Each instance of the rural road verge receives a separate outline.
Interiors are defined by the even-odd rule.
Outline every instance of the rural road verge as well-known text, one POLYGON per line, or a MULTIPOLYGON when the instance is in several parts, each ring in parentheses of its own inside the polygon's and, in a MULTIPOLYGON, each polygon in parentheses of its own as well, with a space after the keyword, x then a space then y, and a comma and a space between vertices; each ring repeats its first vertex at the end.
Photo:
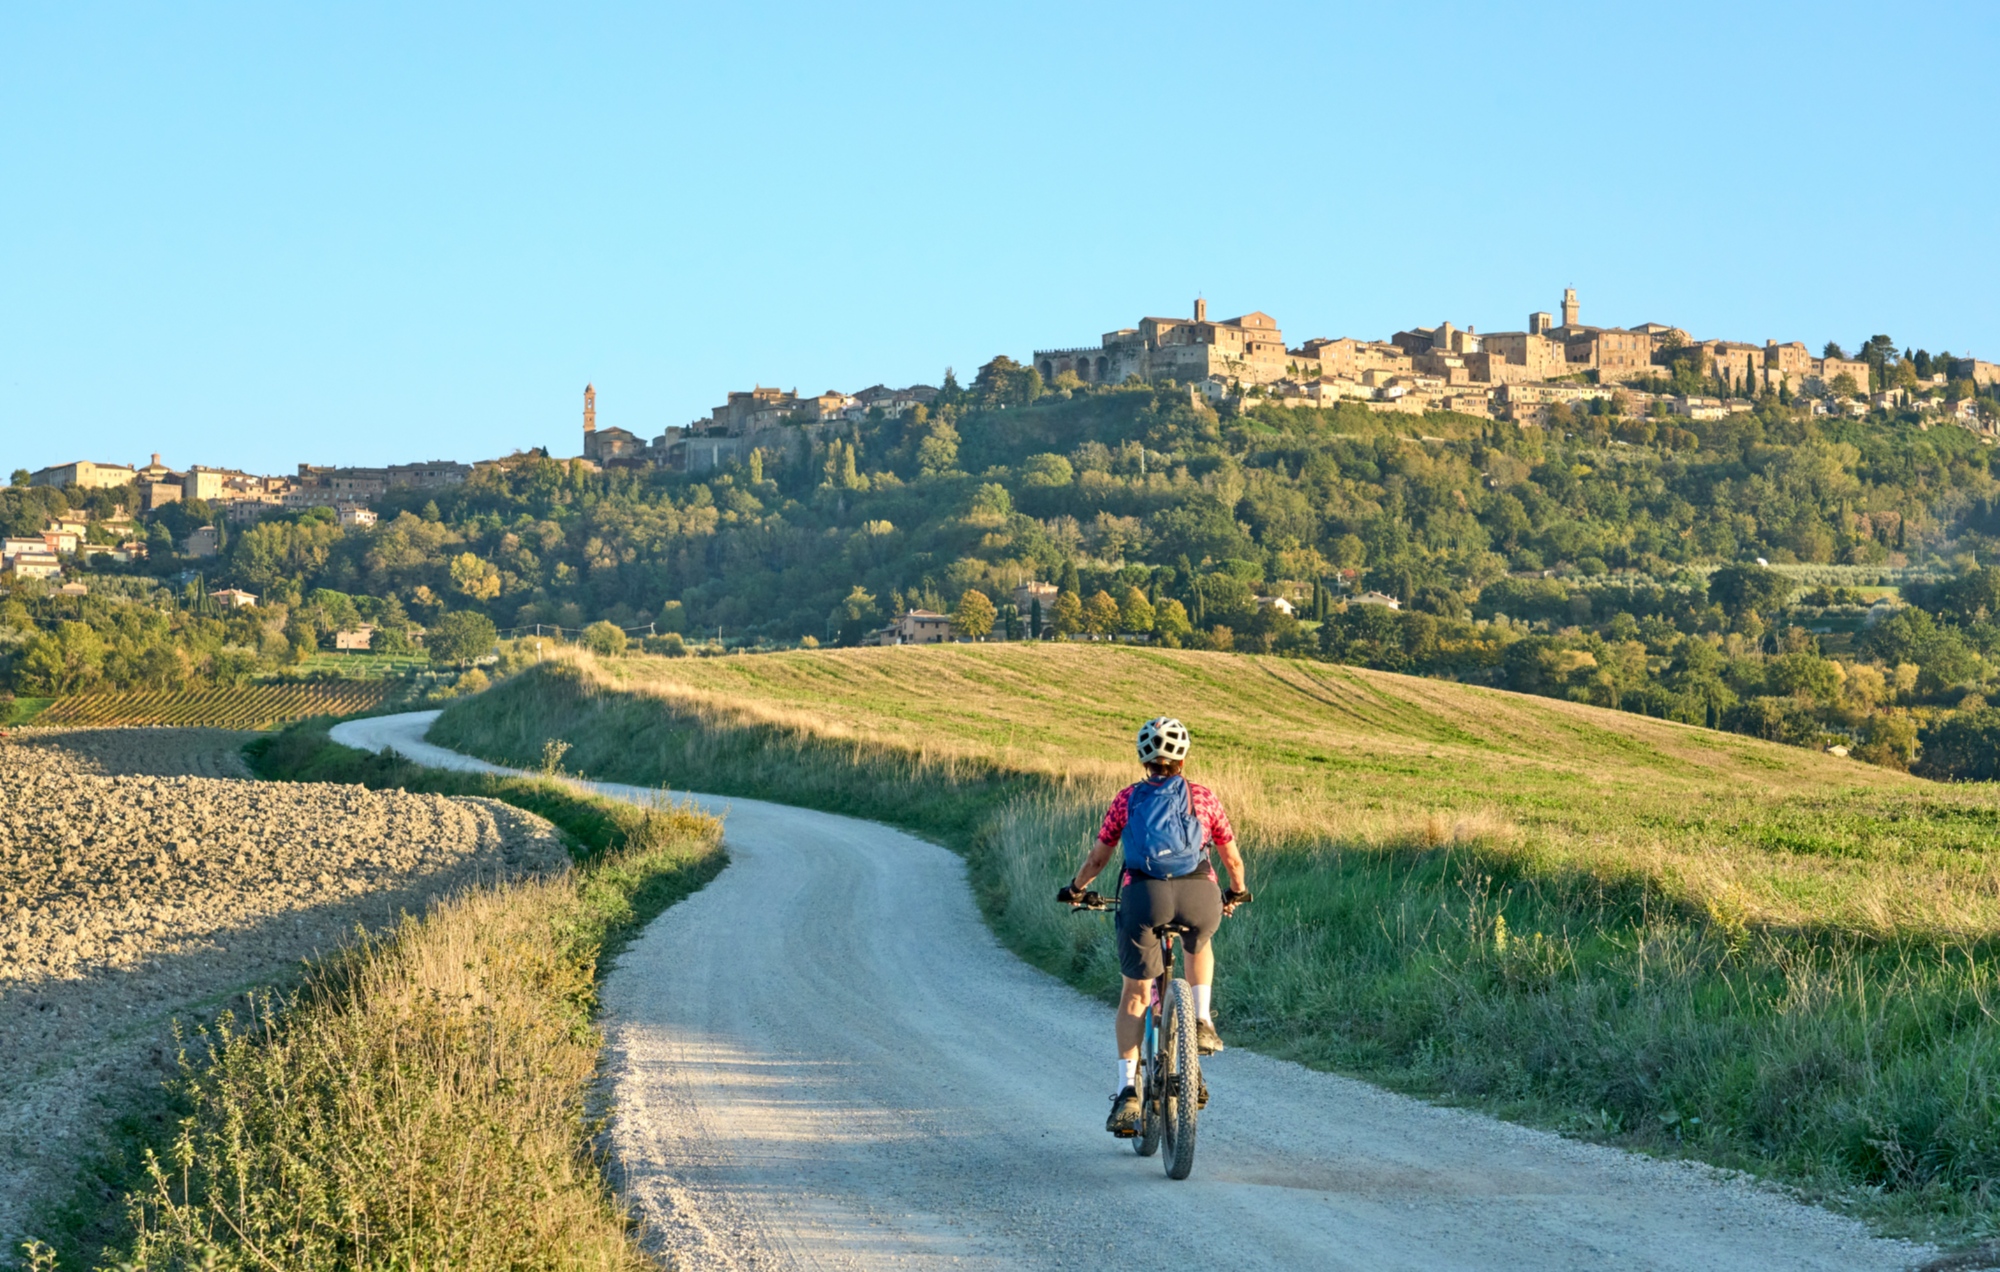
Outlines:
MULTIPOLYGON (((1092 1268, 1137 1261, 1216 1268, 1412 1269, 1903 1269, 1935 1255, 1925 1247, 1871 1238, 1858 1222, 1790 1201, 1773 1189, 1696 1164, 1659 1161, 1389 1094, 1365 1084, 1236 1050, 1212 1059, 1195 1177, 1177 1184, 1101 1130, 1111 1079, 1108 1010, 1004 952, 978 916, 960 857, 882 825, 765 802, 693 797, 726 820, 727 870, 629 945, 607 977, 604 998, 614 1138, 626 1188, 657 1250, 679 1269, 1092 1268)), ((340 723, 333 740, 442 767, 510 772, 421 741, 435 711, 340 723)), ((591 784, 616 798, 651 799, 644 788, 591 784)))

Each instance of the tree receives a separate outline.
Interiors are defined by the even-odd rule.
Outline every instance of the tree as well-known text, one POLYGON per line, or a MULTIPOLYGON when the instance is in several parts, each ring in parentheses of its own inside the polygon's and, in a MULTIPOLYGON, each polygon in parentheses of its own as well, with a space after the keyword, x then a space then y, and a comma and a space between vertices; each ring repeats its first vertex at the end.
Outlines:
POLYGON ((952 615, 952 627, 957 634, 977 640, 986 637, 992 630, 997 614, 995 607, 989 598, 982 592, 976 589, 968 589, 961 597, 952 615))
POLYGON ((1708 585, 1709 598, 1720 604, 1730 617, 1738 619, 1752 611, 1767 613, 1788 597, 1792 589, 1791 580, 1776 571, 1752 564, 1730 564, 1718 569, 1710 577, 1708 585))
POLYGON ((1193 631, 1185 608, 1179 600, 1166 597, 1155 607, 1153 631, 1162 644, 1171 647, 1178 647, 1193 631))
POLYGON ((1069 592, 1081 597, 1081 586, 1079 573, 1074 560, 1066 560, 1063 567, 1058 583, 1058 592, 1069 592))
MULTIPOLYGON (((859 584, 853 584, 845 599, 835 606, 828 619, 829 636, 844 645, 856 645, 881 616, 876 597, 859 584)), ((892 606, 891 620, 899 618, 902 607, 899 596, 892 606)))
POLYGON ((1921 759, 1913 769, 1918 775, 1940 780, 1969 781, 1989 781, 2000 779, 2000 711, 1989 707, 1950 715, 1935 724, 1922 736, 1921 759))
POLYGON ((463 665, 488 652, 496 642, 498 633, 494 623, 484 615, 471 611, 455 611, 446 614, 431 627, 426 638, 426 645, 430 658, 436 662, 451 662, 463 665))
POLYGON ((475 600, 489 600, 498 595, 501 585, 499 571, 493 564, 470 552, 458 554, 451 562, 450 573, 455 585, 461 593, 475 600))
POLYGON ((1082 606, 1083 629, 1091 635, 1106 635, 1115 633, 1119 627, 1119 608, 1116 601, 1105 591, 1099 588, 1082 606))
POLYGON ((17 468, 11 473, 10 484, 15 487, 26 487, 30 485, 32 477, 31 473, 24 468, 17 468))
POLYGON ((34 638, 21 656, 16 672, 20 686, 33 692, 63 694, 75 692, 98 680, 107 651, 102 636, 85 622, 61 621, 54 630, 44 632, 34 638))
POLYGON ((1053 630, 1058 637, 1066 638, 1082 630, 1084 621, 1082 603, 1075 591, 1064 590, 1058 593, 1055 603, 1053 630))
POLYGON ((1035 597, 1031 603, 1031 615, 1028 635, 1030 639, 1041 639, 1044 634, 1044 616, 1040 597, 1035 597))
POLYGON ((601 620, 588 625, 581 634, 581 643, 592 652, 602 657, 615 657, 624 653, 628 645, 628 636, 621 628, 606 620, 601 620))
POLYGON ((972 386, 972 396, 978 405, 989 407, 1008 407, 1028 405, 1044 394, 1044 386, 1040 372, 1034 368, 1021 365, 1005 355, 999 355, 981 367, 972 386))
POLYGON ((1826 359, 1847 360, 1846 352, 1840 344, 1834 341, 1827 341, 1823 348, 1822 357, 1826 359))
POLYGON ((916 450, 917 467, 921 474, 936 475, 950 472, 957 466, 959 434, 945 415, 941 413, 937 416, 922 420, 916 450))
POLYGON ((1155 623, 1155 608, 1148 600, 1145 593, 1136 587, 1128 587, 1119 606, 1119 627, 1121 631, 1132 633, 1146 633, 1152 631, 1155 623))

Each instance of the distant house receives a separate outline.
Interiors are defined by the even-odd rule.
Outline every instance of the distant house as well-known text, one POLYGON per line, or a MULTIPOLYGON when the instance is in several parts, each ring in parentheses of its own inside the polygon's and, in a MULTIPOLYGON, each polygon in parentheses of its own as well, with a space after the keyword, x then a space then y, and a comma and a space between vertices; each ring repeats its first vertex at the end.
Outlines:
POLYGON ((368 508, 350 504, 344 504, 337 508, 338 523, 344 528, 362 528, 374 526, 378 523, 378 515, 368 508))
POLYGON ((863 641, 864 644, 883 645, 896 645, 942 643, 950 638, 950 620, 948 616, 924 610, 908 610, 896 622, 870 633, 863 641))
POLYGON ((61 555, 74 555, 83 539, 82 533, 60 523, 51 523, 43 532, 41 537, 47 551, 61 555))
POLYGON ((18 578, 51 578, 61 575, 60 559, 53 554, 45 551, 40 553, 26 552, 18 553, 7 558, 7 568, 18 578))
POLYGON ((88 585, 80 581, 73 581, 64 584, 55 591, 60 595, 80 597, 89 595, 88 585))
POLYGON ((1016 611, 1025 632, 1031 637, 1041 634, 1028 630, 1035 617, 1035 607, 1039 603, 1042 626, 1045 630, 1054 622, 1056 599, 1059 591, 1056 585, 1043 582, 1029 582, 1014 588, 1013 598, 1016 611))
POLYGON ((218 554, 220 545, 220 533, 215 526, 202 526, 190 532, 183 542, 182 551, 185 556, 192 558, 212 558, 218 554))
POLYGON ((375 630, 372 624, 362 623, 352 629, 335 632, 335 647, 336 651, 355 652, 368 652, 372 646, 372 638, 375 630))
POLYGON ((1277 610, 1289 616, 1296 617, 1296 609, 1290 601, 1282 597, 1260 596, 1256 598, 1257 605, 1261 608, 1268 608, 1277 610))
POLYGON ((1377 591, 1369 591, 1351 599, 1351 604, 1381 605, 1393 610, 1400 610, 1401 602, 1395 598, 1377 591))
POLYGON ((227 588, 210 593, 211 599, 225 608, 232 609, 256 607, 259 596, 239 589, 227 588))

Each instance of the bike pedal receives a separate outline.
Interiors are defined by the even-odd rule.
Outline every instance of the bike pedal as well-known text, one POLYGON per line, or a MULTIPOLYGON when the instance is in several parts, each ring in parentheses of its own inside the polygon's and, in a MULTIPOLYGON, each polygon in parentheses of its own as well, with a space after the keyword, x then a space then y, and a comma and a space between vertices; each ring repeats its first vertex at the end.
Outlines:
POLYGON ((1138 1138, 1140 1132, 1121 1130, 1112 1132, 1115 1138, 1124 1139, 1133 1139, 1138 1138))

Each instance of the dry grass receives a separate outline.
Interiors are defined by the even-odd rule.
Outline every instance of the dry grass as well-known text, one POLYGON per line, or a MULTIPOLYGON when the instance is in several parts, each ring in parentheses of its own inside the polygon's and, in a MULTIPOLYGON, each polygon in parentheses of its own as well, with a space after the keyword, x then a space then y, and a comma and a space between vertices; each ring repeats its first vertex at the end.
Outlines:
MULTIPOLYGON (((182 1093, 191 1108, 169 1150, 149 1163, 151 1183, 131 1200, 134 1235, 119 1258, 148 1269, 642 1268, 650 1266, 600 1171, 586 1099, 602 1041, 592 1022, 599 952, 709 877, 720 864, 719 825, 685 806, 638 809, 578 795, 555 783, 472 777, 578 831, 579 867, 513 884, 469 890, 313 971, 301 992, 284 1004, 265 1000, 255 1019, 239 1026, 228 1018, 183 1060, 182 1093)), ((348 768, 373 784, 396 780, 387 760, 323 746, 323 734, 287 745, 287 761, 348 768)))

